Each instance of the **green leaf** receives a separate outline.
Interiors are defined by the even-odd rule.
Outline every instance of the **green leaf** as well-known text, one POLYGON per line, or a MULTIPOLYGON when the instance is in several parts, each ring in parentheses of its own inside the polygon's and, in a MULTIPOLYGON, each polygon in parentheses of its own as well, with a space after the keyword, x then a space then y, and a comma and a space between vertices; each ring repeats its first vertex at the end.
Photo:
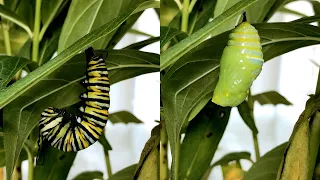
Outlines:
POLYGON ((169 0, 161 0, 160 2, 161 6, 160 11, 160 22, 161 26, 168 26, 169 24, 176 15, 176 14, 180 12, 180 10, 175 1, 169 0))
POLYGON ((54 32, 53 33, 52 37, 45 37, 40 43, 40 44, 39 63, 38 61, 39 65, 41 65, 47 62, 51 59, 53 55, 56 51, 58 46, 59 37, 60 35, 61 29, 59 29, 54 32))
MULTIPOLYGON (((71 45, 79 39, 88 33, 93 31, 98 28, 103 24, 112 22, 113 19, 120 15, 124 14, 133 7, 137 4, 139 4, 145 0, 129 0, 117 1, 111 0, 89 1, 83 1, 77 0, 71 2, 68 14, 62 29, 59 41, 58 52, 60 52, 65 49, 71 45)), ((96 49, 102 49, 107 45, 110 40, 112 36, 107 36, 96 42, 94 42, 93 47, 96 49)))
POLYGON ((263 180, 275 180, 277 176, 278 169, 280 165, 283 156, 287 145, 287 142, 276 147, 270 151, 265 154, 265 155, 258 159, 258 161, 253 164, 249 170, 245 173, 244 180, 258 180, 256 179, 263 180))
POLYGON ((159 35, 158 37, 154 37, 138 42, 130 45, 122 49, 133 49, 138 50, 144 47, 154 43, 160 40, 160 39, 159 35))
POLYGON ((75 180, 89 180, 98 179, 102 180, 103 178, 103 173, 99 171, 89 171, 81 173, 74 178, 72 179, 75 180))
MULTIPOLYGON (((244 11, 240 11, 230 19, 229 20, 222 23, 212 34, 212 36, 216 36, 216 35, 232 29, 238 24, 238 21, 240 16, 243 12, 244 11)), ((218 0, 215 9, 214 14, 214 18, 216 18, 222 14, 224 12, 233 6, 237 3, 241 1, 242 0, 218 0)))
POLYGON ((11 80, 18 71, 28 64, 32 63, 33 62, 29 60, 24 58, 19 57, 7 56, 0 56, 0 90, 6 87, 6 86, 11 80))
POLYGON ((144 32, 134 29, 132 29, 132 28, 128 30, 128 34, 129 33, 136 35, 146 36, 151 38, 154 37, 154 36, 145 32, 144 32))
POLYGON ((159 173, 160 169, 159 165, 160 165, 159 159, 160 143, 160 135, 159 126, 157 126, 153 129, 153 133, 151 133, 151 137, 149 139, 146 143, 142 151, 138 165, 133 179, 149 180, 150 179, 159 179, 159 173))
POLYGON ((276 0, 273 5, 272 5, 270 9, 265 17, 264 22, 266 22, 273 16, 276 11, 277 11, 282 7, 288 2, 291 0, 276 0))
POLYGON ((258 130, 255 124, 255 122, 251 114, 249 105, 247 101, 243 101, 240 105, 237 106, 237 108, 239 112, 240 115, 248 127, 251 129, 252 133, 257 134, 258 134, 258 130))
POLYGON ((140 4, 136 9, 132 9, 128 11, 124 14, 114 19, 110 22, 93 31, 80 39, 75 43, 61 53, 56 57, 50 61, 29 74, 24 78, 18 81, 11 86, 0 92, 0 109, 18 97, 38 83, 42 79, 46 77, 65 63, 72 57, 81 51, 82 51, 91 44, 102 37, 106 36, 112 32, 118 27, 135 12, 142 9, 154 4, 153 0, 148 2, 140 4))
POLYGON ((279 12, 291 14, 298 16, 306 17, 306 15, 297 11, 292 10, 288 8, 282 7, 279 11, 279 12))
POLYGON ((28 33, 29 37, 32 37, 33 35, 33 34, 30 28, 24 20, 17 15, 17 14, 6 7, 0 4, 0 16, 16 24, 22 28, 28 33))
POLYGON ((0 136, 0 167, 4 167, 5 165, 5 153, 4 144, 3 137, 0 136))
POLYGON ((214 17, 213 16, 217 1, 218 0, 199 0, 201 1, 197 1, 191 12, 189 16, 189 26, 188 30, 190 35, 193 32, 195 32, 200 29, 208 23, 210 18, 214 17))
POLYGON ((135 173, 136 167, 137 169, 137 164, 133 164, 133 165, 127 167, 121 170, 114 174, 110 177, 109 178, 108 180, 126 180, 133 179, 135 173))
POLYGON ((180 168, 179 179, 200 179, 207 169, 209 167, 219 143, 223 135, 228 122, 231 108, 227 107, 226 108, 219 106, 215 104, 210 101, 201 111, 195 118, 188 126, 185 137, 182 143, 180 151, 180 160, 179 165, 180 168))
POLYGON ((299 19, 293 21, 291 22, 302 23, 310 23, 320 21, 320 15, 314 15, 316 16, 311 16, 303 17, 299 19))
POLYGON ((110 114, 109 119, 113 124, 118 123, 126 123, 124 124, 133 123, 143 123, 143 122, 134 116, 134 115, 127 111, 121 111, 114 113, 110 114))
POLYGON ((39 37, 40 41, 41 40, 46 31, 50 24, 56 16, 59 9, 64 2, 66 2, 68 1, 60 0, 53 1, 49 0, 42 0, 41 9, 41 20, 43 25, 40 32, 39 37))
POLYGON ((244 159, 248 160, 252 162, 251 157, 250 159, 251 155, 250 153, 246 151, 241 151, 243 152, 235 152, 229 153, 224 156, 213 164, 212 166, 221 165, 227 165, 229 162, 236 161, 243 159, 244 159))
MULTIPOLYGON (((14 55, 18 54, 22 46, 25 44, 29 37, 27 33, 23 30, 20 28, 11 27, 9 30, 10 38, 10 43, 12 52, 14 55)), ((0 26, 0 32, 3 32, 1 33, 0 34, 0 42, 3 42, 1 43, 0 44, 0 53, 2 54, 6 54, 5 45, 4 43, 3 28, 4 27, 0 26)), ((28 57, 27 59, 29 59, 28 57)))
POLYGON ((106 138, 104 134, 104 132, 100 137, 98 141, 99 141, 99 142, 103 147, 105 152, 106 151, 112 150, 112 148, 110 144, 106 138))
POLYGON ((50 180, 67 179, 68 174, 71 167, 73 163, 75 157, 77 153, 75 152, 70 152, 66 153, 59 150, 47 144, 48 147, 47 147, 45 152, 43 153, 44 157, 44 161, 42 165, 36 165, 35 169, 34 170, 34 179, 37 180, 44 180, 42 179, 50 180))
POLYGON ((246 10, 246 15, 249 23, 250 22, 251 24, 255 23, 259 23, 264 21, 264 19, 269 11, 271 7, 272 7, 276 0, 259 0, 258 2, 251 6, 246 10))
POLYGON ((161 33, 160 40, 160 49, 162 49, 164 45, 168 43, 171 40, 176 37, 181 41, 182 40, 189 36, 186 33, 174 28, 170 27, 161 26, 160 29, 160 35, 161 33))
POLYGON ((275 91, 271 91, 267 92, 259 94, 253 96, 253 100, 257 101, 262 105, 269 104, 278 105, 276 104, 292 105, 288 100, 277 92, 275 91))
MULTIPOLYGON (((226 32, 203 42, 190 52, 181 58, 167 70, 167 71, 161 82, 162 90, 162 97, 166 119, 166 123, 169 140, 174 143, 179 134, 182 126, 188 117, 192 109, 204 101, 208 102, 218 80, 220 59, 223 50, 227 44, 229 38, 229 32, 226 32)), ((272 58, 298 48, 320 43, 320 29, 316 27, 299 23, 263 23, 254 25, 258 29, 262 42, 265 62, 272 58)), ((174 149, 174 144, 170 145, 174 149)), ((172 150, 173 154, 174 157, 174 150, 172 150)))
MULTIPOLYGON (((79 96, 80 93, 85 92, 85 88, 82 87, 79 82, 85 78, 86 66, 85 54, 83 53, 73 57, 71 61, 69 61, 38 83, 35 86, 18 98, 4 108, 4 126, 5 142, 7 158, 7 175, 9 175, 14 166, 15 159, 17 158, 20 153, 22 144, 39 121, 40 115, 45 108, 50 107, 64 108, 74 104, 80 101, 79 96)), ((146 73, 157 71, 159 70, 159 55, 150 53, 142 52, 135 50, 110 50, 106 62, 107 66, 109 69, 109 76, 111 85, 117 82, 146 73)), ((47 64, 51 62, 50 60, 47 64)))
POLYGON ((258 1, 259 0, 243 0, 233 6, 225 12, 219 16, 202 28, 190 36, 161 54, 161 70, 163 70, 169 66, 174 63, 185 54, 189 52, 191 50, 196 47, 206 38, 212 33, 222 24, 235 16, 254 3, 258 1))

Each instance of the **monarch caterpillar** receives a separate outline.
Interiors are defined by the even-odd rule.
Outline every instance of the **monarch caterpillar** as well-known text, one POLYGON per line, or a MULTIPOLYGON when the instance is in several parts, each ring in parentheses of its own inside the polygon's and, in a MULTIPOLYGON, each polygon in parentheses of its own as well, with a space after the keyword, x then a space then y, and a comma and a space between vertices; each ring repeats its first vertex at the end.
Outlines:
POLYGON ((98 140, 103 131, 108 119, 108 111, 110 103, 109 93, 110 87, 108 76, 108 70, 102 56, 95 56, 92 46, 85 51, 87 62, 86 79, 80 83, 86 88, 86 92, 79 96, 83 104, 79 109, 80 113, 80 117, 74 114, 68 114, 65 109, 60 110, 56 108, 50 107, 44 110, 41 115, 41 119, 39 124, 40 136, 37 144, 44 141, 47 142, 54 147, 65 152, 78 151, 87 148, 98 140))
POLYGON ((236 106, 242 103, 248 95, 249 89, 254 81, 260 73, 264 62, 263 58, 262 47, 260 43, 260 38, 257 30, 251 25, 247 22, 243 22, 233 30, 229 36, 228 46, 224 50, 221 59, 220 64, 220 68, 219 79, 217 84, 214 90, 212 101, 213 102, 221 106, 236 106))

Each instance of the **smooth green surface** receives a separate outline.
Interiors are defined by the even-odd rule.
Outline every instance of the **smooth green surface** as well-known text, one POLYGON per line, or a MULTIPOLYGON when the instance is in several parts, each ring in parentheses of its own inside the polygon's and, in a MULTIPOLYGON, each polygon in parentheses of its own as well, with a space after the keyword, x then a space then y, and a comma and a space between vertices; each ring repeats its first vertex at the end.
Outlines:
POLYGON ((68 174, 73 162, 75 157, 77 153, 73 152, 65 153, 53 147, 46 147, 44 154, 44 161, 42 165, 36 165, 35 169, 34 170, 34 180, 58 180, 67 179, 68 174))
POLYGON ((74 178, 73 180, 88 180, 99 179, 103 179, 103 173, 100 171, 89 171, 81 173, 75 177, 74 178))
POLYGON ((164 46, 165 45, 171 40, 176 37, 180 40, 184 39, 185 38, 189 36, 185 33, 181 31, 180 31, 177 29, 170 27, 161 26, 160 29, 160 35, 161 33, 160 40, 160 48, 161 50, 164 46))
POLYGON ((269 104, 278 105, 276 104, 292 105, 286 98, 278 93, 279 92, 273 91, 267 91, 269 92, 260 93, 262 94, 257 94, 252 97, 254 101, 258 101, 261 105, 269 104))
POLYGON ((6 86, 11 80, 18 71, 28 64, 32 63, 33 62, 29 60, 24 58, 11 56, 0 56, 0 90, 1 90, 6 87, 6 86))
POLYGON ((280 165, 282 159, 287 145, 287 143, 284 143, 274 148, 268 152, 252 165, 250 169, 245 173, 244 178, 243 180, 275 180, 277 176, 278 169, 280 165))
POLYGON ((251 114, 249 105, 247 101, 243 101, 240 105, 237 106, 237 108, 241 117, 245 123, 250 129, 254 134, 258 134, 258 130, 255 124, 255 123, 254 119, 251 114))
POLYGON ((208 168, 217 149, 220 141, 223 135, 228 122, 231 108, 224 108, 213 103, 209 102, 188 126, 185 136, 181 146, 180 153, 180 159, 179 164, 180 168, 179 179, 190 180, 196 179, 200 179, 205 172, 208 168))
POLYGON ((251 161, 252 161, 250 157, 251 157, 251 154, 249 152, 243 151, 241 152, 235 152, 229 153, 224 156, 213 164, 213 166, 220 165, 228 165, 229 162, 236 161, 243 159, 245 159, 251 161))
POLYGON ((127 167, 117 172, 107 179, 110 180, 129 180, 133 179, 135 173, 136 167, 137 169, 137 164, 133 164, 133 165, 127 167))
POLYGON ((109 119, 113 124, 118 123, 123 123, 127 124, 130 123, 144 123, 136 117, 134 115, 127 111, 120 111, 118 112, 117 112, 110 114, 109 119))
POLYGON ((224 50, 221 58, 220 65, 220 69, 219 80, 217 85, 214 91, 214 94, 212 100, 213 102, 222 106, 228 106, 232 107, 237 106, 243 102, 247 96, 249 89, 254 81, 261 71, 262 67, 262 64, 253 63, 242 53, 242 49, 237 48, 233 46, 227 46, 224 50))

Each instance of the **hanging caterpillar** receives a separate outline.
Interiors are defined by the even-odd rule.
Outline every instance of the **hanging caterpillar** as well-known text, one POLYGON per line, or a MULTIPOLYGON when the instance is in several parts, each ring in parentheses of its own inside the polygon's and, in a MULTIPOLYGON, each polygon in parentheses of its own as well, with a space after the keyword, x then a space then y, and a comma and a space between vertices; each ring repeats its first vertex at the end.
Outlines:
POLYGON ((250 88, 253 82, 261 72, 264 61, 263 58, 262 47, 260 43, 260 38, 257 30, 251 25, 247 22, 243 22, 233 30, 229 36, 228 46, 224 50, 221 59, 220 64, 220 68, 219 79, 217 84, 214 90, 212 101, 213 102, 221 106, 236 106, 242 103, 246 98, 248 94, 250 88))
POLYGON ((68 116, 65 109, 60 110, 56 108, 50 107, 46 109, 42 112, 39 127, 40 135, 38 143, 45 141, 54 147, 65 152, 75 151, 74 152, 87 148, 98 140, 103 131, 108 119, 108 111, 110 103, 109 93, 110 87, 108 76, 108 70, 102 56, 95 56, 92 46, 85 51, 87 62, 86 79, 80 83, 86 88, 86 92, 79 96, 83 103, 79 109, 80 113, 80 117, 74 114, 70 114, 68 116))

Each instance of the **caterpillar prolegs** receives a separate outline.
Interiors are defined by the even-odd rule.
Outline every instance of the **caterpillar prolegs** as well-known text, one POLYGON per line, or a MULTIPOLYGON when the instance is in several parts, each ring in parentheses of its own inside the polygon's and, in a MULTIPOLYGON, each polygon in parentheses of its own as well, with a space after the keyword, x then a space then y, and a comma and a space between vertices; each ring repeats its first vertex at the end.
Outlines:
POLYGON ((80 115, 78 116, 74 114, 68 114, 65 109, 60 110, 56 108, 50 107, 46 109, 42 112, 39 126, 40 132, 39 141, 47 141, 52 146, 65 152, 78 151, 87 148, 98 140, 103 131, 108 119, 108 111, 110 103, 110 99, 109 95, 110 85, 108 77, 108 70, 102 56, 95 56, 93 49, 91 47, 85 50, 86 58, 87 62, 86 79, 80 83, 86 88, 86 92, 79 96, 83 103, 79 109, 80 115))
POLYGON ((260 43, 260 38, 257 30, 251 25, 247 22, 243 22, 235 28, 229 36, 228 46, 224 50, 221 58, 220 65, 220 69, 219 80, 215 88, 213 96, 212 101, 213 102, 221 106, 236 106, 242 103, 248 95, 249 89, 254 81, 260 73, 264 62, 263 58, 262 47, 260 43))

